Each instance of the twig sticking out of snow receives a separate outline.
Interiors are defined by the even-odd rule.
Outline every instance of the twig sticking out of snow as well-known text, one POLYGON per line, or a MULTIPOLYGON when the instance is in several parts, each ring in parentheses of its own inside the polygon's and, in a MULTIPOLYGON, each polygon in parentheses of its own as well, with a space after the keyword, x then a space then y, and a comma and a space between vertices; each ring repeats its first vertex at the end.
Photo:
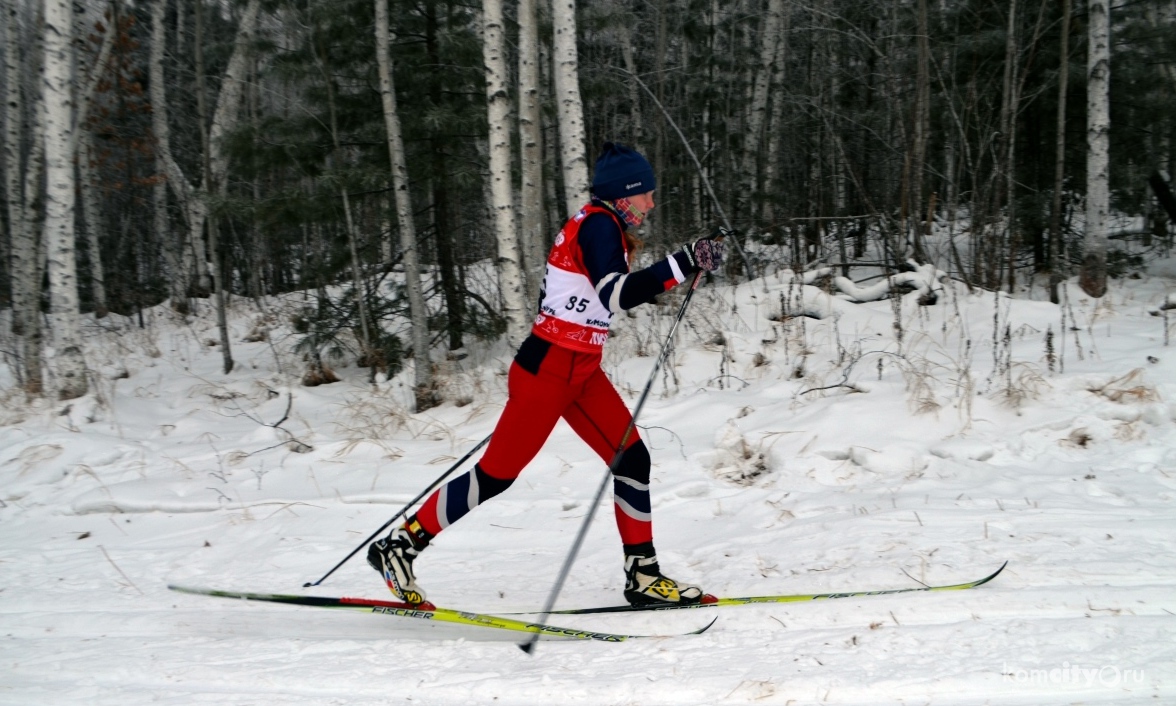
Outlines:
POLYGON ((107 560, 126 581, 133 588, 141 595, 145 595, 125 573, 113 560, 103 546, 99 545, 99 548, 107 560))

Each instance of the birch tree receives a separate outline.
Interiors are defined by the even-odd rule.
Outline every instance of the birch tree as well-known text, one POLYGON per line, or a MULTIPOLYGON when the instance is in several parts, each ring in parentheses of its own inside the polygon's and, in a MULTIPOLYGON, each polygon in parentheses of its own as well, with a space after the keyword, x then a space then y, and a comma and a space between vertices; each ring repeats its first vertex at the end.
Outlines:
MULTIPOLYGON (((102 318, 108 314, 105 289, 105 277, 101 255, 102 207, 98 192, 99 186, 94 167, 96 157, 91 130, 87 120, 88 112, 97 84, 109 60, 119 25, 117 6, 112 5, 103 41, 93 63, 88 62, 87 52, 78 50, 76 58, 77 80, 73 82, 77 97, 75 142, 77 146, 78 192, 81 197, 84 229, 90 265, 90 286, 96 318, 102 318)), ((86 8, 80 4, 74 7, 75 45, 83 46, 88 29, 86 8)))
POLYGON ((554 35, 553 48, 554 80, 558 118, 561 162, 564 185, 565 216, 572 216, 587 202, 589 181, 588 176, 583 110, 578 77, 578 60, 575 0, 553 0, 553 19, 554 35))
MULTIPOLYGON (((203 51, 204 36, 203 27, 203 0, 195 0, 195 70, 199 133, 201 138, 202 152, 203 183, 206 196, 215 196, 221 194, 224 184, 223 174, 214 179, 212 169, 212 150, 210 145, 216 125, 206 126, 206 96, 203 51)), ((219 227, 216 216, 205 206, 205 225, 208 233, 209 279, 215 302, 224 374, 230 373, 234 366, 227 324, 225 282, 223 270, 225 259, 219 244, 219 227)), ((235 67, 231 60, 222 85, 222 94, 234 91, 232 111, 234 125, 247 69, 244 52, 233 55, 239 62, 235 67)), ((197 230, 193 234, 195 242, 199 242, 197 230)))
MULTIPOLYGON (((4 26, 3 42, 4 46, 5 80, 4 112, 5 124, 4 151, 5 205, 7 216, 10 258, 20 258, 24 253, 18 249, 24 244, 18 242, 24 233, 24 211, 22 181, 22 159, 23 105, 21 86, 23 62, 21 56, 20 16, 17 0, 3 0, 4 26)), ((18 315, 22 312, 21 304, 16 301, 25 294, 17 284, 20 269, 24 264, 14 260, 12 264, 13 315, 12 324, 16 334, 20 336, 18 315)))
POLYGON ((101 240, 102 220, 97 178, 94 167, 94 154, 92 133, 83 126, 79 126, 78 165, 80 179, 79 190, 82 197, 82 202, 86 241, 90 257, 91 289, 96 318, 104 318, 108 313, 105 285, 105 275, 101 255, 101 240))
POLYGON ((913 225, 914 254, 917 260, 925 262, 928 256, 923 246, 923 235, 930 235, 931 221, 929 216, 925 227, 921 227, 923 206, 922 202, 926 157, 930 128, 930 68, 929 29, 927 0, 917 0, 917 63, 913 134, 913 144, 910 175, 908 186, 909 190, 910 221, 913 225))
POLYGON ((758 190, 757 166, 767 110, 769 86, 773 77, 773 65, 781 38, 780 26, 783 13, 783 0, 769 0, 766 19, 763 24, 758 68, 755 75, 752 99, 748 115, 743 163, 742 168, 746 186, 746 195, 751 196, 758 190))
MULTIPOLYGON (((5 47, 6 85, 5 177, 11 248, 12 294, 13 305, 12 330, 18 341, 21 362, 18 372, 26 394, 37 397, 42 393, 41 328, 39 309, 42 270, 40 251, 40 235, 35 223, 36 202, 39 198, 44 155, 43 124, 41 120, 32 120, 31 146, 26 160, 21 160, 26 110, 31 112, 39 110, 36 92, 32 96, 31 107, 26 108, 22 90, 27 54, 22 50, 23 40, 21 31, 20 10, 17 0, 5 0, 5 47)), ((28 63, 30 67, 36 66, 36 52, 28 63)))
POLYGON ((520 0, 518 7, 519 37, 518 50, 518 108, 521 179, 520 200, 520 237, 528 299, 537 299, 545 266, 546 254, 543 222, 542 185, 542 158, 540 136, 539 71, 539 39, 536 0, 520 0))
MULTIPOLYGON (((207 198, 215 189, 223 187, 230 163, 223 144, 224 136, 236 127, 242 102, 243 82, 247 69, 248 48, 255 31, 261 0, 250 0, 242 15, 235 40, 233 52, 226 68, 208 134, 207 156, 211 181, 202 181, 199 188, 190 182, 172 154, 165 120, 154 119, 153 124, 159 156, 165 166, 169 186, 185 212, 189 233, 188 242, 185 246, 196 248, 197 276, 202 271, 203 247, 197 248, 208 215, 207 198)), ((152 99, 153 111, 166 111, 166 100, 161 81, 153 79, 157 71, 162 78, 162 54, 158 70, 153 56, 152 67, 152 99)), ((153 32, 153 51, 162 52, 162 17, 157 32, 153 32)))
POLYGON ((502 0, 483 0, 484 39, 483 43, 488 111, 489 143, 489 161, 491 185, 491 203, 495 218, 498 252, 496 260, 507 328, 506 337, 512 348, 521 344, 527 332, 523 285, 519 263, 520 259, 512 196, 510 106, 506 66, 505 29, 503 23, 502 0))
POLYGON ((75 251, 75 188, 73 150, 74 129, 72 7, 69 0, 46 0, 44 31, 45 53, 41 85, 44 95, 40 116, 45 127, 46 198, 44 231, 47 245, 50 304, 49 316, 55 352, 53 359, 56 374, 55 385, 59 399, 69 400, 87 393, 86 367, 82 349, 75 251))
POLYGON ((1064 186, 1066 135, 1065 131, 1069 65, 1069 37, 1072 11, 1071 0, 1062 0, 1063 12, 1059 51, 1058 93, 1056 125, 1056 143, 1054 182, 1050 219, 1049 252, 1049 264, 1050 300, 1055 304, 1059 302, 1059 286, 1064 276, 1065 270, 1061 257, 1061 228, 1062 194, 1064 186))
POLYGON ((152 4, 151 23, 151 45, 149 63, 149 88, 152 107, 152 131, 155 142, 154 156, 157 176, 153 189, 153 225, 157 240, 163 244, 163 250, 169 269, 170 302, 173 310, 185 314, 189 311, 188 300, 194 252, 184 237, 175 237, 170 230, 167 209, 167 195, 168 181, 163 176, 168 173, 168 161, 171 155, 169 114, 165 91, 165 77, 163 64, 166 40, 166 28, 164 24, 168 0, 155 0, 152 4))
POLYGON ((763 187, 767 195, 763 208, 763 221, 770 223, 774 220, 776 196, 779 189, 778 176, 780 172, 780 141, 783 130, 785 97, 784 91, 788 50, 788 39, 791 22, 791 8, 786 8, 781 21, 782 25, 773 65, 771 89, 772 101, 767 129, 768 141, 763 177, 763 187))
POLYGON ((1083 260, 1079 283, 1085 293, 1093 297, 1101 297, 1106 293, 1106 267, 1107 227, 1109 204, 1109 153, 1110 9, 1108 0, 1088 0, 1087 114, 1087 139, 1086 216, 1083 260))
POLYGON ((395 197, 400 246, 402 251, 407 294, 409 300, 414 368, 414 387, 415 411, 420 412, 437 405, 429 349, 428 314, 423 295, 420 274, 420 256, 415 228, 403 141, 394 86, 390 47, 388 0, 375 0, 376 47, 382 103, 391 168, 392 185, 395 197))

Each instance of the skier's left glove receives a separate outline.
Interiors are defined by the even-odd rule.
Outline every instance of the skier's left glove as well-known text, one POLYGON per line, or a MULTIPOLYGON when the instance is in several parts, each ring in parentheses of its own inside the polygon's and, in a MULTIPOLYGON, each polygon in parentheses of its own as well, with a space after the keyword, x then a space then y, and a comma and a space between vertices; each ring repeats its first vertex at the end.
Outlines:
POLYGON ((710 235, 693 243, 687 244, 682 247, 682 251, 686 254, 691 266, 696 270, 704 270, 710 272, 717 270, 722 264, 724 249, 723 238, 732 233, 725 228, 719 227, 710 235))

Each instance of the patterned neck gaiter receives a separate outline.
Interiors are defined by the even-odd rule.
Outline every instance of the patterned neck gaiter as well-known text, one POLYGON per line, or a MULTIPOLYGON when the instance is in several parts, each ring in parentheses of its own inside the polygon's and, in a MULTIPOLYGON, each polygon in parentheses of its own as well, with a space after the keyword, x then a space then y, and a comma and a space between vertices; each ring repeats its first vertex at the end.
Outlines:
POLYGON ((630 199, 622 197, 614 200, 604 202, 618 214, 630 228, 636 228, 640 226, 643 221, 646 213, 640 210, 631 203, 630 199))

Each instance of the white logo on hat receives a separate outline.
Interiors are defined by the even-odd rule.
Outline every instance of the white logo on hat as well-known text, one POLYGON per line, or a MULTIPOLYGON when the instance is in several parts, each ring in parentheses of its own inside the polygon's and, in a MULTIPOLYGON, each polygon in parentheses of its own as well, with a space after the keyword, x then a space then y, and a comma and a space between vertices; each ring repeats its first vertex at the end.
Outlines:
POLYGON ((643 184, 642 180, 634 183, 628 184, 625 187, 626 190, 634 188, 642 185, 643 184))

